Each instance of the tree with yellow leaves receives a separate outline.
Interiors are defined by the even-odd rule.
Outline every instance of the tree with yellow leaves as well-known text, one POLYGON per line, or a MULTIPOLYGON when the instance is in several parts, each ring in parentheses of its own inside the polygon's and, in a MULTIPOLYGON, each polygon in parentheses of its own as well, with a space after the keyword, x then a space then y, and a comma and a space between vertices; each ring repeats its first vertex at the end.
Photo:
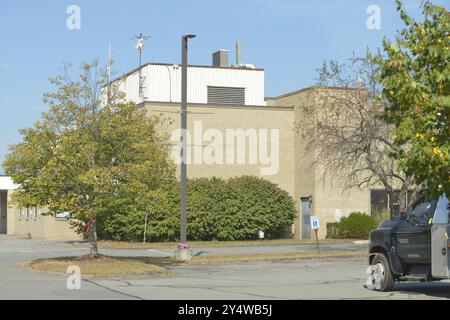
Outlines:
POLYGON ((405 26, 399 33, 394 41, 383 40, 383 45, 385 56, 380 59, 381 74, 380 79, 383 86, 382 99, 386 102, 384 121, 395 126, 395 143, 402 147, 392 156, 399 161, 400 166, 408 174, 414 177, 416 182, 422 185, 425 193, 431 197, 435 197, 444 192, 450 195, 450 179, 449 175, 450 161, 450 118, 450 14, 444 7, 433 5, 430 1, 426 1, 422 4, 423 20, 419 22, 412 19, 407 13, 401 1, 397 0, 397 8, 405 26))

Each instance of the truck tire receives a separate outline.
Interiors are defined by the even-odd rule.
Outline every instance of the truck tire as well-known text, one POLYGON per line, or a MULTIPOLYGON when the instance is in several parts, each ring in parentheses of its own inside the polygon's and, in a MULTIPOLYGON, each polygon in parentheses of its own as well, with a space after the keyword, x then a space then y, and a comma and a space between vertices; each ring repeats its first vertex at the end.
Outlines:
POLYGON ((392 290, 394 286, 394 281, 390 266, 388 259, 385 255, 381 253, 374 254, 371 264, 373 266, 378 266, 377 270, 379 278, 379 283, 372 288, 375 290, 384 292, 392 290))

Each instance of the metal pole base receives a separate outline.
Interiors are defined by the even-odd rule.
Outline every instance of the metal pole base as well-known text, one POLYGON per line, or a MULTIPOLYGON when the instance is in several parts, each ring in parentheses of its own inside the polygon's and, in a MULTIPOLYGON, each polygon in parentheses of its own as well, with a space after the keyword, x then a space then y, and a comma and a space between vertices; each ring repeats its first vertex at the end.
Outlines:
POLYGON ((188 248, 177 248, 175 256, 175 259, 178 260, 184 261, 189 260, 192 258, 192 249, 188 248))
POLYGON ((318 229, 313 230, 315 231, 315 235, 316 243, 318 258, 320 255, 319 242, 318 233, 318 229))

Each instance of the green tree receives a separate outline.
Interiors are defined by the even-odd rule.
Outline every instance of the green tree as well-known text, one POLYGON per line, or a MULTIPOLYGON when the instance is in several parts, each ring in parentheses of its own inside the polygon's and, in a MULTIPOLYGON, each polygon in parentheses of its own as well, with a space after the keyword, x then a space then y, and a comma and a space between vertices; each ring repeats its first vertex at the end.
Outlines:
POLYGON ((61 76, 51 79, 57 90, 44 96, 49 109, 33 127, 21 130, 23 141, 10 147, 10 152, 3 164, 6 173, 22 187, 14 195, 13 201, 22 206, 47 207, 51 213, 66 211, 70 213, 72 226, 80 233, 88 231, 91 241, 91 254, 98 254, 97 246, 96 223, 111 215, 123 214, 128 215, 144 215, 149 206, 162 194, 161 190, 166 183, 175 179, 175 168, 169 158, 169 146, 167 137, 159 127, 163 120, 154 116, 148 116, 133 103, 124 101, 123 96, 117 89, 118 85, 108 84, 107 75, 96 63, 84 64, 79 79, 75 81, 71 80, 67 67, 61 76))
POLYGON ((413 176, 417 183, 421 184, 427 194, 434 197, 443 192, 450 194, 449 159, 450 143, 450 38, 449 32, 450 14, 444 7, 436 6, 427 1, 422 4, 423 18, 420 22, 414 20, 407 14, 401 1, 397 0, 397 8, 403 21, 406 25, 396 37, 395 41, 383 40, 385 56, 379 60, 381 71, 380 79, 383 86, 382 100, 386 102, 384 121, 395 126, 395 143, 403 148, 392 154, 399 162, 401 168, 409 175, 413 176))

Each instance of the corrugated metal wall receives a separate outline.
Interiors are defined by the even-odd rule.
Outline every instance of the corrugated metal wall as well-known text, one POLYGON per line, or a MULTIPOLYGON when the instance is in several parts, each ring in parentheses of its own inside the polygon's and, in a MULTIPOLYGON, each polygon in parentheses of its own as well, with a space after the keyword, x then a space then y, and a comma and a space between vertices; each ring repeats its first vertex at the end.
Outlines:
MULTIPOLYGON (((245 105, 266 105, 264 98, 264 71, 260 70, 224 68, 200 67, 193 66, 188 68, 188 103, 208 103, 208 86, 221 87, 245 88, 245 105)), ((180 102, 181 98, 181 67, 176 65, 151 64, 144 67, 142 71, 142 76, 145 77, 144 82, 144 100, 148 101, 169 102, 180 102)), ((138 73, 137 72, 127 77, 121 86, 121 90, 126 93, 128 99, 138 102, 142 101, 139 97, 139 80, 138 73)))

